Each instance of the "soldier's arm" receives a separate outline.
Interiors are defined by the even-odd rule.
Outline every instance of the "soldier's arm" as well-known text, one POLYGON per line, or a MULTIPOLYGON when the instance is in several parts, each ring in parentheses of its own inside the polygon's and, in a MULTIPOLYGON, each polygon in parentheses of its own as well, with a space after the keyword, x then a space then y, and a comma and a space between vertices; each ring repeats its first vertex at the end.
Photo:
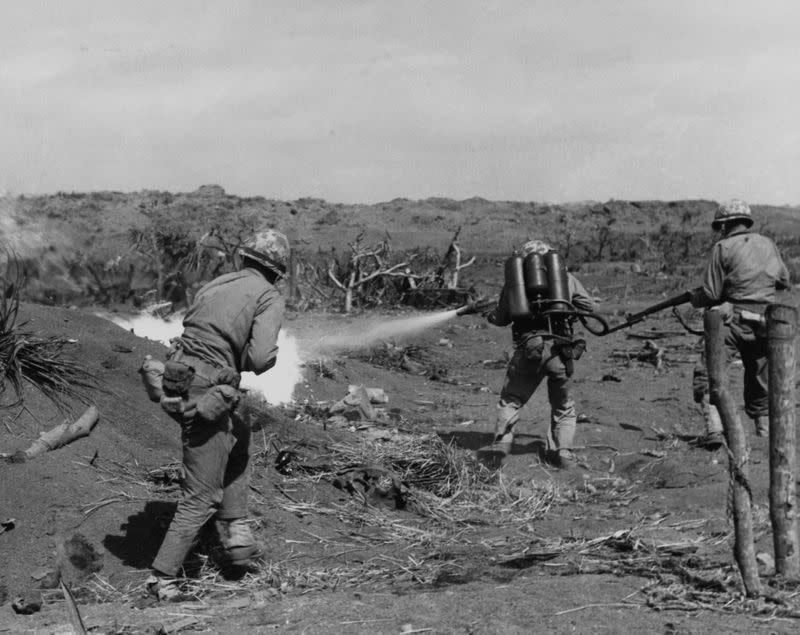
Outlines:
POLYGON ((256 312, 243 364, 243 370, 260 374, 273 367, 276 361, 278 352, 277 339, 283 320, 284 308, 284 300, 276 290, 264 295, 256 312))
POLYGON ((721 304, 724 300, 724 292, 725 272, 722 260, 721 246, 718 242, 713 248, 711 257, 706 271, 703 286, 693 291, 691 303, 696 307, 706 307, 721 304))
POLYGON ((593 312, 597 309, 597 304, 593 298, 578 279, 570 273, 568 273, 568 287, 572 304, 579 310, 589 312, 593 312))
POLYGON ((507 294, 506 286, 504 285, 496 306, 487 316, 487 320, 491 323, 498 326, 506 326, 512 322, 512 320, 508 310, 508 303, 506 298, 507 294))

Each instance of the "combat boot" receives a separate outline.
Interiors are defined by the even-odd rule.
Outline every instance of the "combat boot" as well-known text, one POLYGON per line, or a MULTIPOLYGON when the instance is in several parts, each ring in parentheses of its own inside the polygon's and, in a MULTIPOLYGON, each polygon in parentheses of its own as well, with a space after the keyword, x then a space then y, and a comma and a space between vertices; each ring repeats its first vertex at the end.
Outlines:
POLYGON ((769 421, 767 416, 762 415, 754 417, 754 421, 756 432, 756 436, 760 437, 764 437, 768 436, 769 430, 769 421))
POLYGON ((496 470, 501 468, 510 452, 513 441, 513 433, 509 432, 503 434, 498 434, 491 445, 482 447, 476 451, 476 459, 489 469, 496 470))
POLYGON ((723 428, 720 416, 718 410, 715 406, 710 404, 706 398, 703 402, 702 407, 706 425, 706 430, 705 434, 697 439, 697 445, 702 448, 713 450, 721 446, 724 442, 723 428))
POLYGON ((179 601, 181 597, 180 581, 176 577, 163 575, 159 572, 154 571, 146 580, 145 585, 148 593, 152 596, 160 601, 179 601))
POLYGON ((561 448, 556 451, 556 465, 561 469, 567 471, 574 469, 577 465, 577 459, 573 451, 569 449, 561 448))
POLYGON ((239 519, 221 519, 216 521, 216 526, 220 541, 225 551, 228 562, 234 566, 243 566, 263 555, 263 550, 254 538, 245 518, 239 519))
POLYGON ((491 447, 497 452, 505 456, 511 453, 511 448, 513 443, 514 435, 511 431, 504 434, 497 434, 491 447))

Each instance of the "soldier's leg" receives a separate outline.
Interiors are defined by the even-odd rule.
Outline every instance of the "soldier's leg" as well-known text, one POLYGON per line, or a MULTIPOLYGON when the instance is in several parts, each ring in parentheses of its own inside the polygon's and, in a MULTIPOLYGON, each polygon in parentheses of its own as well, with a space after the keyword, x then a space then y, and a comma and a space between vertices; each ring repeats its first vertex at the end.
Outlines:
POLYGON ((708 378, 705 357, 705 339, 701 338, 699 344, 699 350, 697 359, 693 369, 692 380, 692 388, 693 398, 695 403, 702 404, 704 400, 708 395, 708 378))
POLYGON ((497 408, 494 435, 494 442, 498 449, 509 453, 513 439, 513 429, 517 422, 519 411, 528 401, 543 378, 542 365, 540 361, 528 359, 521 348, 517 348, 509 363, 497 408))
POLYGON ((235 414, 231 418, 235 444, 231 450, 225 472, 223 496, 216 524, 221 543, 226 550, 232 564, 242 564, 261 553, 261 548, 257 545, 247 521, 248 511, 248 498, 250 483, 250 427, 235 414))
POLYGON ((250 440, 251 434, 249 426, 239 416, 231 416, 232 432, 235 442, 231 450, 225 471, 223 497, 218 516, 223 519, 234 519, 248 516, 248 503, 250 472, 250 440))
POLYGON ((545 367, 547 378, 548 395, 551 411, 551 419, 548 431, 548 450, 558 453, 563 450, 565 458, 569 458, 573 446, 577 419, 575 405, 572 393, 572 385, 571 378, 567 376, 565 366, 559 355, 550 357, 546 362, 545 367))
POLYGON ((718 409, 710 403, 708 395, 705 395, 701 404, 701 407, 705 422, 705 434, 710 437, 714 436, 715 437, 723 433, 723 428, 721 418, 718 409))
POLYGON ((755 341, 748 343, 742 347, 742 360, 744 368, 744 391, 745 413, 754 421, 757 436, 767 436, 769 428, 769 405, 767 347, 765 339, 760 338, 755 341))
POLYGON ((768 385, 767 346, 766 338, 755 331, 760 327, 749 322, 734 321, 726 338, 726 345, 738 349, 742 362, 744 371, 743 384, 743 395, 745 407, 745 414, 754 421, 757 436, 766 436, 768 432, 768 404, 769 400, 768 385))
POLYGON ((723 429, 721 419, 718 411, 716 407, 710 403, 708 387, 708 378, 705 357, 705 346, 704 338, 701 338, 699 343, 700 349, 698 359, 693 370, 692 384, 694 401, 700 405, 705 423, 705 441, 714 441, 721 440, 723 429))
POLYGON ((222 501, 224 477, 230 451, 234 443, 233 435, 227 428, 220 426, 202 426, 186 425, 182 434, 184 478, 182 485, 182 497, 166 535, 152 566, 158 572, 171 576, 177 575, 201 528, 214 514, 222 501))

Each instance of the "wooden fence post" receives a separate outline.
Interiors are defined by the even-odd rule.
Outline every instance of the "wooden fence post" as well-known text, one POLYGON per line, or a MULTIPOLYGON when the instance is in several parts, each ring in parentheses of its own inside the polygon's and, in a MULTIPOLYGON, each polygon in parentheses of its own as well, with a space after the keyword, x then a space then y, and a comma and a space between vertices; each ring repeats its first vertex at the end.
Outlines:
POLYGON ((800 549, 798 545, 798 531, 795 474, 796 470, 796 393, 795 388, 797 313, 795 307, 778 304, 770 304, 766 312, 769 376, 769 448, 770 484, 769 497, 775 559, 776 573, 796 580, 800 575, 800 549))
POLYGON ((724 342, 722 317, 719 311, 706 310, 704 320, 706 361, 708 374, 710 403, 717 407, 722 420, 729 456, 730 487, 732 488, 734 533, 735 537, 734 554, 748 597, 760 596, 760 583, 755 555, 751 509, 751 493, 748 480, 748 468, 749 452, 746 438, 734 403, 727 389, 728 366, 724 342))

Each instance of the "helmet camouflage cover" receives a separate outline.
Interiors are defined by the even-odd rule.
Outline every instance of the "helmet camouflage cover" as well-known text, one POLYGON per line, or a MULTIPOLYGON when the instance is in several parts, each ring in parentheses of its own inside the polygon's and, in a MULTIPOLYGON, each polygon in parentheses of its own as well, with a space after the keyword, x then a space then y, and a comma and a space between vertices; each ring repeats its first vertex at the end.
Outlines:
POLYGON ((242 258, 252 260, 283 276, 286 272, 288 265, 290 253, 290 247, 288 239, 283 233, 273 229, 267 229, 256 233, 239 247, 239 252, 242 258))
POLYGON ((753 222, 751 211, 747 203, 739 199, 732 199, 727 201, 720 203, 714 217, 712 224, 712 228, 716 230, 720 229, 722 223, 729 221, 740 221, 745 223, 748 227, 752 226, 753 222))
POLYGON ((551 246, 543 241, 539 240, 530 240, 523 245, 521 249, 522 255, 525 256, 532 253, 543 255, 552 250, 551 246))

